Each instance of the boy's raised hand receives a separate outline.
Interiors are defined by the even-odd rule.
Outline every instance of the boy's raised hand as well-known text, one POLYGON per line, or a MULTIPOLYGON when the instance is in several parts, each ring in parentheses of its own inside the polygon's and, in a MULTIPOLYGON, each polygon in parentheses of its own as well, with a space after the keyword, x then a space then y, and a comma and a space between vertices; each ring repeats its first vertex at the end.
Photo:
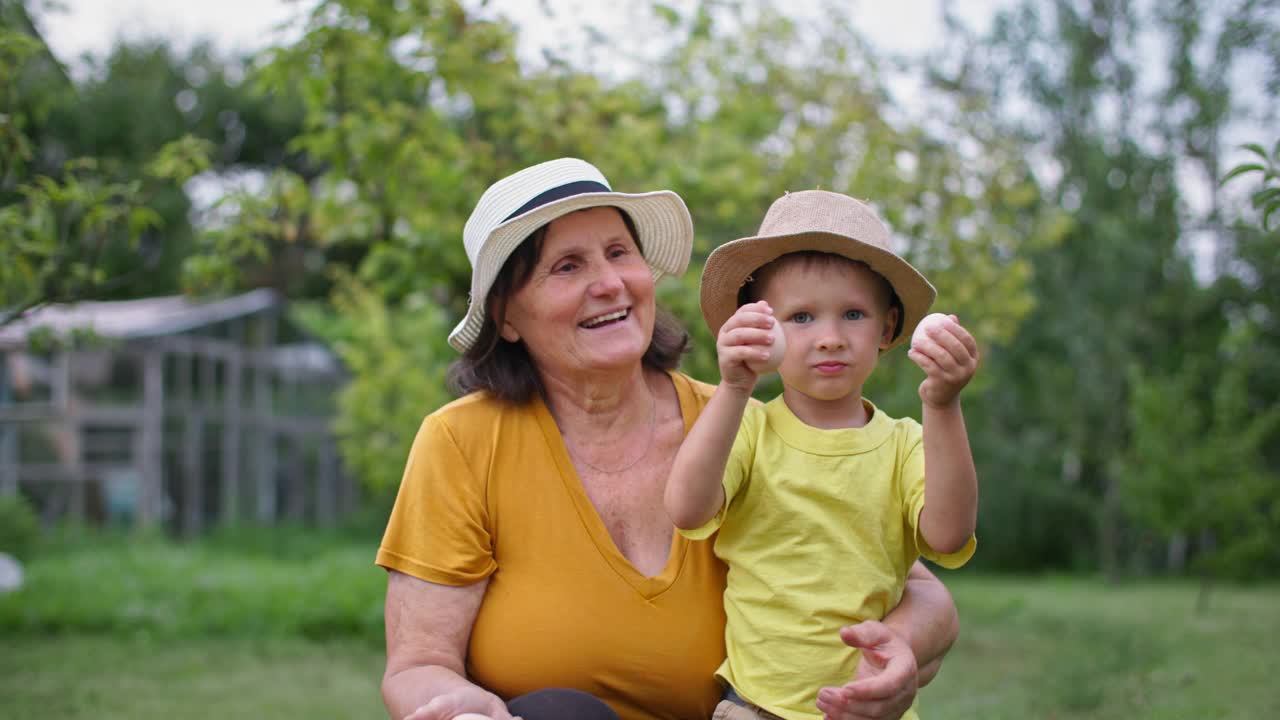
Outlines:
POLYGON ((785 337, 767 302, 759 301, 741 306, 722 326, 717 337, 717 351, 722 383, 749 393, 753 389, 759 376, 777 369, 781 363, 785 348, 785 337))
POLYGON ((921 401, 935 408, 945 407, 956 401, 961 391, 975 374, 978 364, 979 354, 976 342, 969 332, 960 324, 957 316, 937 313, 926 316, 920 323, 912 337, 908 357, 924 370, 926 377, 919 387, 921 401))

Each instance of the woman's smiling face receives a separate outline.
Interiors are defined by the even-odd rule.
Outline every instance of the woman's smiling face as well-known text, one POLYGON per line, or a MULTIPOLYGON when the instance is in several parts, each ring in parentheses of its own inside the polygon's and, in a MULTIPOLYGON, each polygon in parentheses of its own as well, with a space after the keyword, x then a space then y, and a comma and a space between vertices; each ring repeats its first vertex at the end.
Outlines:
POLYGON ((540 373, 558 375, 571 375, 584 372, 624 369, 639 364, 651 341, 655 314, 655 279, 619 210, 611 207, 596 207, 567 214, 548 224, 539 256, 527 282, 509 297, 501 330, 502 337, 510 342, 523 341, 540 373))

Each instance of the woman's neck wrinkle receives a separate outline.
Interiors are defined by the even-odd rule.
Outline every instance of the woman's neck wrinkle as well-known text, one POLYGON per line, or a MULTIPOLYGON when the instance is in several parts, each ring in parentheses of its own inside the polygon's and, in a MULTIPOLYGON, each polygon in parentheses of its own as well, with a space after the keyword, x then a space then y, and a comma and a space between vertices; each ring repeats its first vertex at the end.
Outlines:
POLYGON ((605 429, 622 423, 639 423, 647 417, 651 400, 642 396, 649 392, 641 370, 626 378, 615 376, 608 380, 574 378, 572 382, 563 378, 543 376, 547 405, 552 414, 562 426, 562 432, 571 429, 580 431, 588 427, 605 429))

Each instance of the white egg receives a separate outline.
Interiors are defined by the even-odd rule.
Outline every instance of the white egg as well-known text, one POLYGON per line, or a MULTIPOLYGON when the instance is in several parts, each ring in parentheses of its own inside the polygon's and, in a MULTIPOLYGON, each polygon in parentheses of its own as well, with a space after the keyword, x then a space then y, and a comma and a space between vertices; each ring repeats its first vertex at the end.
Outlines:
POLYGON ((941 313, 933 313, 924 317, 919 323, 913 333, 911 341, 912 347, 915 347, 920 340, 927 337, 927 329, 934 326, 948 323, 952 321, 948 315, 941 313))
POLYGON ((782 362, 786 349, 786 338, 779 324, 775 323, 772 332, 774 342, 769 347, 769 357, 764 360, 755 360, 747 361, 746 366, 758 375, 763 375, 777 370, 782 362))
POLYGON ((465 714, 455 715, 451 720, 491 720, 490 716, 476 713, 463 713, 465 714))

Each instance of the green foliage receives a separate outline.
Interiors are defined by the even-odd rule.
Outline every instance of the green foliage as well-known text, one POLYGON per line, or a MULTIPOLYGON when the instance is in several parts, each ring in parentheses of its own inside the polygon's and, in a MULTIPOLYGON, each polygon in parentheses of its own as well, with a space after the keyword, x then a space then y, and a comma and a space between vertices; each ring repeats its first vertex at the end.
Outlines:
POLYGON ((163 223, 153 204, 164 183, 180 184, 207 166, 208 143, 185 136, 159 149, 148 174, 139 179, 115 180, 119 168, 90 157, 67 162, 58 177, 38 175, 14 187, 16 201, 0 207, 0 234, 8 240, 0 250, 0 325, 20 318, 27 310, 44 304, 98 297, 155 269, 156 244, 143 242, 163 223), (135 258, 128 268, 117 272, 105 259, 113 253, 128 253, 135 258))
MULTIPOLYGON (((204 43, 181 51, 161 37, 119 43, 104 57, 90 58, 84 70, 85 78, 75 84, 74 96, 55 106, 44 131, 69 147, 70 154, 108 157, 133 166, 141 166, 161 147, 188 134, 211 144, 210 161, 217 168, 237 166, 272 167, 297 161, 285 152, 285 143, 299 128, 300 106, 295 93, 265 94, 254 92, 255 70, 241 58, 223 56, 204 43)), ((59 22, 57 13, 50 13, 48 22, 59 22)))
POLYGON ((31 558, 39 540, 39 520, 34 508, 21 494, 0 494, 0 552, 4 552, 24 561, 31 558))
POLYGON ((204 44, 177 53, 160 39, 119 43, 107 56, 81 58, 83 72, 74 80, 42 42, 37 25, 59 20, 55 4, 6 0, 0 8, 0 210, 5 214, 3 230, 16 241, 1 245, 0 323, 17 318, 27 309, 47 302, 123 298, 178 292, 180 263, 191 253, 190 205, 183 187, 189 179, 246 165, 306 167, 284 149, 300 122, 300 104, 294 92, 262 94, 251 91, 255 70, 239 58, 222 58, 204 44), (37 11, 43 16, 37 24, 30 15, 37 11))
POLYGON ((180 185, 211 168, 211 159, 216 149, 212 142, 188 134, 160 147, 156 154, 146 165, 146 174, 154 178, 165 180, 180 185))
MULTIPOLYGON (((114 163, 121 175, 152 177, 147 200, 162 219, 152 238, 154 246, 151 271, 122 284, 110 297, 176 293, 184 288, 179 278, 184 259, 192 254, 191 206, 183 187, 188 178, 198 176, 206 182, 224 171, 234 175, 247 168, 306 170, 303 162, 285 148, 299 126, 299 103, 292 93, 261 94, 254 91, 255 70, 239 58, 223 58, 202 44, 180 53, 160 39, 118 44, 106 57, 91 61, 87 78, 77 83, 73 96, 56 105, 43 129, 42 142, 74 156, 95 156, 114 163)), ((122 251, 105 256, 101 263, 118 274, 137 265, 136 257, 122 251)), ((256 286, 271 285, 270 278, 256 278, 256 286)), ((282 284, 277 289, 293 290, 282 284)))
POLYGON ((261 191, 238 189, 225 195, 215 204, 214 211, 234 213, 235 222, 216 225, 202 235, 202 251, 187 258, 183 266, 184 284, 189 291, 200 293, 227 291, 242 285, 280 287, 300 295, 297 279, 288 277, 295 263, 281 261, 281 256, 299 248, 299 240, 311 200, 310 191, 304 180, 292 171, 282 169, 274 172, 266 180, 266 187, 261 191))
POLYGON ((38 52, 40 45, 36 40, 25 35, 7 31, 0 25, 0 100, 0 190, 7 188, 32 158, 31 144, 23 130, 23 117, 13 112, 26 63, 38 52))
POLYGON ((91 295, 120 278, 110 278, 96 261, 115 244, 138 250, 143 233, 155 227, 158 219, 154 211, 143 203, 140 183, 104 182, 93 160, 69 163, 61 180, 41 176, 16 188, 19 201, 0 208, 0 232, 8 241, 0 255, 0 305, 8 310, 0 319, 0 324, 19 318, 28 309, 48 302, 67 302, 91 295))
POLYGON ((337 343, 337 349, 352 377, 339 396, 339 415, 334 425, 346 465, 374 494, 392 494, 400 485, 402 462, 425 415, 451 399, 445 384, 447 366, 457 356, 446 340, 452 325, 441 309, 422 298, 413 298, 396 307, 388 306, 378 294, 351 278, 341 284, 336 300, 338 312, 348 318, 360 318, 349 326, 349 337, 337 343))
POLYGON ((379 645, 383 638, 382 618, 383 572, 371 564, 376 542, 368 538, 358 543, 338 537, 303 533, 286 528, 256 537, 257 543, 248 548, 244 539, 215 539, 188 547, 158 540, 94 534, 71 540, 45 552, 27 567, 27 581, 21 590, 0 597, 0 632, 7 636, 94 633, 172 637, 243 635, 256 637, 355 638, 379 645))
MULTIPOLYGON (((162 267, 170 260, 175 221, 185 225, 186 200, 173 204, 184 182, 210 168, 214 143, 183 134, 181 122, 154 133, 147 129, 164 114, 148 113, 145 95, 110 73, 137 73, 143 81, 152 76, 140 71, 144 65, 125 63, 132 55, 127 47, 111 57, 121 66, 110 68, 102 86, 91 83, 81 96, 28 25, 0 25, 0 191, 0 273, 0 325, 20 318, 27 310, 48 303, 107 297, 132 287, 164 287, 162 267), (88 128, 100 133, 115 127, 121 113, 138 115, 127 123, 132 136, 88 138, 77 133, 88 128), (99 87, 119 93, 117 102, 109 107, 96 106, 99 87)), ((157 51, 166 64, 170 60, 165 52, 157 51)), ((15 10, 26 17, 19 2, 15 10)))
MULTIPOLYGON (((1217 182, 1198 189, 1182 169, 1191 165, 1210 178, 1220 177, 1218 150, 1240 98, 1251 87, 1227 80, 1246 54, 1263 51, 1279 28, 1255 3, 1177 3, 1158 7, 1129 2, 1082 5, 1061 0, 1026 1, 997 16, 988 39, 955 33, 957 47, 934 61, 938 81, 993 100, 991 124, 1037 157, 1041 193, 1070 216, 1052 243, 1026 243, 1022 257, 1030 266, 1034 308, 1010 342, 994 347, 982 369, 999 380, 966 408, 981 477, 999 477, 1000 490, 983 493, 980 524, 985 549, 978 559, 1004 566, 1104 567, 1112 578, 1128 567, 1148 570, 1147 544, 1155 530, 1155 516, 1138 508, 1164 479, 1154 468, 1142 479, 1132 477, 1155 451, 1152 437, 1171 425, 1176 439, 1166 439, 1158 465, 1172 465, 1186 455, 1212 456, 1222 451, 1221 437, 1178 432, 1172 411, 1211 419, 1214 382, 1202 369, 1244 363, 1256 366, 1239 377, 1254 393, 1264 388, 1263 354, 1222 350, 1233 324, 1271 316, 1257 304, 1268 292, 1249 275, 1270 273, 1255 262, 1235 279, 1232 249, 1242 247, 1220 213, 1217 182), (1157 410, 1144 405, 1160 392, 1142 386, 1152 378, 1190 378, 1200 387, 1184 400, 1157 410), (1191 236, 1214 241, 1218 288, 1198 283, 1187 245, 1191 236), (1142 67, 1143 63, 1167 61, 1170 70, 1161 81, 1136 82, 1142 67), (1204 189, 1214 195, 1205 214, 1193 214, 1186 199, 1204 189), (1231 311, 1226 297, 1250 307, 1231 311), (1061 527, 1075 528, 1069 540, 1059 537, 1061 527), (1159 57, 1140 49, 1160 46, 1159 57)), ((1195 505, 1215 502, 1216 483, 1178 484, 1195 505)), ((1250 413, 1277 401, 1274 388, 1249 398, 1250 413)), ((1239 523, 1267 522, 1267 508, 1244 508, 1239 523)))
POLYGON ((1261 173, 1260 187, 1251 194, 1252 207, 1260 213, 1262 227, 1266 232, 1271 232, 1271 216, 1280 210, 1280 141, 1278 141, 1269 155, 1260 145, 1252 143, 1241 146, 1258 157, 1259 162, 1242 163, 1234 168, 1224 176, 1221 182, 1224 184, 1236 178, 1254 173, 1261 173))
POLYGON ((1226 356, 1218 366, 1207 369, 1189 365, 1172 377, 1148 376, 1136 367, 1130 369, 1134 396, 1130 406, 1132 438, 1124 463, 1122 490, 1129 513, 1167 538, 1175 534, 1204 537, 1206 543, 1197 558, 1197 564, 1212 575, 1251 579, 1280 567, 1280 479, 1266 464, 1263 450, 1280 425, 1280 406, 1254 410, 1242 368, 1226 356))

